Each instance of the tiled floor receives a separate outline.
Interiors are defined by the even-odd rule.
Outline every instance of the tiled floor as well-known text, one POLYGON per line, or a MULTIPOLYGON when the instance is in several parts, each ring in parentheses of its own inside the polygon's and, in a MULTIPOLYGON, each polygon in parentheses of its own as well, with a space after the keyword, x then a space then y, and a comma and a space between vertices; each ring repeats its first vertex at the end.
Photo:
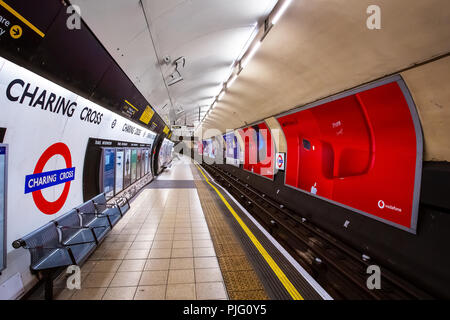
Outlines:
MULTIPOLYGON (((137 299, 141 300, 168 299, 228 299, 222 276, 196 189, 144 189, 131 204, 131 209, 115 227, 107 238, 82 267, 82 275, 81 290, 62 290, 57 299, 101 299, 126 300, 137 299)), ((158 178, 169 180, 193 180, 188 159, 175 160, 175 164, 158 178)), ((62 279, 59 284, 63 288, 66 281, 62 279)))

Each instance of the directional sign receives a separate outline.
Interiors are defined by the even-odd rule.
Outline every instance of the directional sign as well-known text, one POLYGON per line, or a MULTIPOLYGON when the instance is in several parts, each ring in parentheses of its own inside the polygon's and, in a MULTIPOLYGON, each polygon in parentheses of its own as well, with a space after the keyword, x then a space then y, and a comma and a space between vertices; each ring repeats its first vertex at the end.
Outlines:
POLYGON ((22 28, 18 25, 13 25, 10 30, 10 34, 13 39, 17 39, 21 37, 23 32, 22 28))
POLYGON ((63 143, 55 143, 46 150, 44 152, 39 159, 32 174, 25 177, 25 194, 32 193, 33 199, 39 210, 45 214, 50 215, 57 213, 64 205, 67 199, 70 188, 71 181, 75 180, 75 169, 72 165, 72 160, 69 148, 63 143), (52 202, 46 200, 43 196, 41 190, 55 186, 60 184, 64 184, 64 188, 59 198, 52 202), (61 156, 65 159, 66 168, 58 170, 43 172, 44 167, 50 159, 57 155, 61 156))
POLYGON ((150 121, 155 113, 155 111, 149 106, 148 105, 142 114, 140 118, 140 121, 148 125, 150 121))

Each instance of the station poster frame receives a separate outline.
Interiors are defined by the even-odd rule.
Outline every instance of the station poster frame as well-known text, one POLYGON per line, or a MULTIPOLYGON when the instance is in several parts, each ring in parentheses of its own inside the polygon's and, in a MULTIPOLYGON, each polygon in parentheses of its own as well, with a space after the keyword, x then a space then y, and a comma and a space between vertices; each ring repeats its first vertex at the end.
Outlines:
POLYGON ((6 269, 7 263, 7 250, 6 246, 7 238, 7 207, 8 171, 8 144, 0 144, 0 159, 3 158, 0 162, 0 165, 3 164, 0 168, 0 177, 4 176, 3 177, 3 181, 0 180, 1 185, 0 190, 0 196, 3 200, 0 200, 0 221, 3 221, 3 225, 1 228, 0 232, 3 232, 0 236, 0 246, 1 250, 0 257, 0 273, 6 269))
MULTIPOLYGON (((417 227, 419 210, 421 183, 423 159, 423 133, 421 124, 416 105, 410 92, 403 78, 398 74, 378 80, 332 96, 279 114, 275 117, 281 126, 280 118, 293 114, 310 109, 369 90, 390 84, 396 83, 398 86, 408 107, 414 129, 416 144, 416 148, 414 182, 414 186, 412 194, 412 206, 410 224, 408 227, 380 217, 365 211, 312 193, 297 187, 291 185, 286 182, 287 168, 284 178, 284 184, 285 186, 349 210, 375 220, 408 232, 412 234, 417 234, 417 227)), ((289 151, 286 156, 285 163, 287 164, 289 160, 289 151)))

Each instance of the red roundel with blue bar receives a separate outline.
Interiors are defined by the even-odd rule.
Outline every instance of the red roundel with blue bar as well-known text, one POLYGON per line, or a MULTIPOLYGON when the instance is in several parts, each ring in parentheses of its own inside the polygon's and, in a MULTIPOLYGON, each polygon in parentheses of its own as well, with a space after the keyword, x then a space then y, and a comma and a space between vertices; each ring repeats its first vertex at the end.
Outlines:
POLYGON ((278 157, 277 161, 278 165, 278 168, 282 168, 284 163, 284 160, 281 154, 279 154, 278 157))
POLYGON ((72 160, 70 151, 66 144, 60 142, 52 145, 46 150, 44 152, 39 159, 32 174, 25 177, 25 194, 32 193, 33 199, 39 210, 45 214, 52 215, 58 212, 64 205, 67 199, 69 193, 71 181, 75 180, 75 169, 72 165, 72 160), (46 200, 43 195, 41 190, 64 183, 64 188, 59 198, 52 202, 46 200), (43 172, 44 167, 51 158, 57 155, 61 156, 65 159, 66 168, 58 170, 43 172))

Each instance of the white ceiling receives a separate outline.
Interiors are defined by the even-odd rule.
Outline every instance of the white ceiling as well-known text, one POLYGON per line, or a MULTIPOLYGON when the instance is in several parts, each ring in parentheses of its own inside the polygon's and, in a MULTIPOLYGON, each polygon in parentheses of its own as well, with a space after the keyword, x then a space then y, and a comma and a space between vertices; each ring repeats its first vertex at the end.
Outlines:
POLYGON ((80 6, 82 17, 136 86, 168 124, 177 119, 177 124, 185 124, 192 125, 199 117, 199 107, 204 113, 219 92, 223 82, 227 79, 232 64, 239 56, 251 36, 256 22, 261 23, 276 4, 275 0, 142 0, 142 6, 140 0, 72 0, 73 4, 80 6), (185 57, 185 66, 177 68, 183 80, 171 86, 167 85, 164 80, 175 71, 174 61, 180 57, 185 57), (170 63, 166 64, 161 60, 167 56, 171 58, 170 63), (179 113, 175 110, 184 110, 179 113))

